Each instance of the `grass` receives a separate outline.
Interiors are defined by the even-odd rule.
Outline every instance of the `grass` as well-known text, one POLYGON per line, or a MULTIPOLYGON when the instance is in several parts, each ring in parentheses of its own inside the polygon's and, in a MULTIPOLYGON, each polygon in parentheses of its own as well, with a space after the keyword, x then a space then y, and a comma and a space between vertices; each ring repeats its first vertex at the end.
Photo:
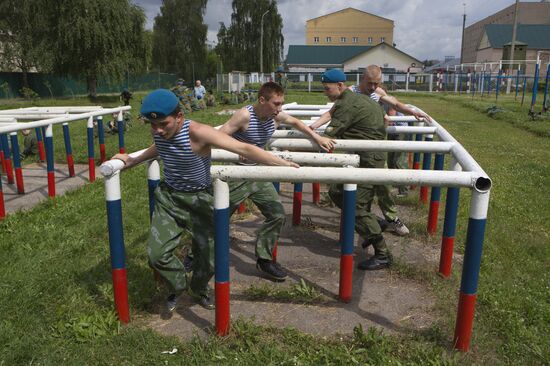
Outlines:
POLYGON ((265 301, 274 300, 295 303, 319 303, 327 300, 316 288, 307 284, 302 278, 299 283, 294 284, 290 287, 279 287, 266 284, 252 285, 244 291, 244 295, 251 300, 256 300, 261 299, 265 301))
MULTIPOLYGON (((102 182, 97 182, 38 206, 31 211, 10 215, 0 223, 0 257, 5 259, 0 271, 0 365, 53 364, 259 364, 461 364, 549 364, 550 357, 550 213, 549 124, 541 120, 533 121, 527 116, 528 106, 521 108, 509 98, 500 96, 498 106, 506 111, 490 117, 484 112, 494 104, 494 100, 448 95, 411 94, 397 95, 402 101, 422 107, 447 128, 472 154, 493 180, 486 235, 478 292, 478 298, 471 353, 461 354, 450 351, 456 313, 456 302, 461 268, 454 268, 450 281, 444 281, 421 270, 402 265, 396 267, 395 274, 424 281, 437 298, 436 311, 441 319, 427 331, 395 336, 384 335, 373 329, 354 329, 352 335, 326 338, 309 336, 292 329, 277 329, 255 325, 245 320, 234 321, 231 336, 222 339, 215 337, 183 343, 175 338, 162 336, 142 326, 153 310, 157 291, 147 264, 144 246, 148 227, 145 167, 138 167, 122 175, 124 227, 132 323, 121 328, 113 313, 112 290, 102 182), (179 350, 174 356, 160 353, 175 347, 179 350)), ((456 251, 463 253, 470 194, 461 189, 456 251)), ((146 147, 151 141, 147 128, 136 123, 126 136, 127 151, 133 151, 146 147)), ((85 122, 72 128, 74 159, 86 163, 85 122)), ((291 93, 286 100, 307 104, 324 104, 328 100, 318 93, 291 93)), ((216 115, 217 109, 193 113, 190 118, 216 125, 229 117, 216 115)), ((87 99, 39 100, 40 105, 95 104, 87 99)), ((55 135, 57 160, 64 161, 60 128, 55 135)), ((117 151, 116 137, 107 142, 108 157, 117 151)), ((136 93, 132 102, 134 115, 143 95, 136 93)), ((422 235, 423 219, 414 225, 416 235, 422 235)), ((117 105, 114 97, 104 99, 104 106, 117 105)), ((1 108, 28 106, 18 101, 1 108)), ((425 218, 425 207, 419 207, 418 218, 425 218)))

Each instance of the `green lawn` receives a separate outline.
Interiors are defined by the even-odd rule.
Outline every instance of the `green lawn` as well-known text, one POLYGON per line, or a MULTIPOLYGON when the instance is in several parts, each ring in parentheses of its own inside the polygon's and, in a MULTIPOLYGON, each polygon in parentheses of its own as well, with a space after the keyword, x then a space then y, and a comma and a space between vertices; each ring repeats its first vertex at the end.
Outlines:
MULTIPOLYGON (((527 116, 528 100, 522 110, 511 98, 499 98, 498 106, 505 110, 490 118, 484 111, 495 104, 494 100, 447 95, 402 94, 398 96, 402 101, 417 105, 432 115, 466 147, 491 177, 493 182, 478 294, 478 300, 471 352, 465 355, 451 351, 461 267, 455 268, 450 280, 443 280, 423 269, 394 269, 400 276, 421 276, 437 298, 437 311, 441 318, 428 332, 389 337, 372 330, 355 329, 352 336, 332 339, 314 338, 290 329, 277 330, 258 326, 245 321, 234 322, 231 336, 222 340, 213 336, 207 341, 194 340, 185 344, 175 338, 163 337, 143 327, 144 319, 151 316, 152 304, 164 296, 158 293, 147 264, 144 246, 148 227, 145 167, 138 167, 122 175, 126 251, 132 321, 129 326, 121 326, 114 316, 103 185, 100 181, 41 205, 28 212, 13 214, 0 223, 0 256, 4 261, 0 269, 0 365, 51 364, 262 364, 425 364, 550 364, 550 216, 549 123, 542 120, 532 121, 527 116), (174 347, 180 350, 175 356, 160 354, 174 347)), ((128 151, 144 148, 151 142, 148 128, 136 122, 125 138, 128 151)), ((85 121, 71 127, 74 159, 86 163, 85 121)), ((457 233, 457 250, 463 252, 470 194, 462 189, 457 233)), ((103 97, 98 104, 85 99, 41 100, 39 105, 69 105, 100 104, 107 107, 117 105, 117 97, 103 97)), ((326 98, 317 93, 291 93, 286 100, 305 104, 326 103, 326 98)), ((209 111, 193 113, 190 118, 217 125, 229 118, 209 111)), ((65 160, 60 127, 56 131, 55 144, 58 161, 65 160)), ((117 135, 108 138, 108 157, 117 151, 117 135)), ((132 104, 135 117, 143 94, 136 93, 132 104)), ((30 103, 3 104, 1 108, 26 106, 30 103)), ((418 217, 425 218, 426 209, 421 207, 418 217)), ((417 226, 425 225, 424 218, 417 226)))

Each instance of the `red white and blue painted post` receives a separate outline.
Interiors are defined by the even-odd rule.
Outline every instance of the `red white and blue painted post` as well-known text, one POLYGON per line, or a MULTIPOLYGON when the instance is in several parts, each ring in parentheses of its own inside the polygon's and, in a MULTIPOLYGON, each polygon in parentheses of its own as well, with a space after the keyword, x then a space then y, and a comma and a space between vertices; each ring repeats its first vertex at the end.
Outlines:
MULTIPOLYGON (((452 267, 452 259, 453 255, 458 211, 459 197, 459 187, 448 187, 447 189, 445 213, 442 240, 439 269, 439 273, 442 277, 447 278, 450 276, 452 267)), ((450 170, 456 171, 460 171, 461 167, 453 156, 450 165, 450 170)))
POLYGON ((356 196, 357 184, 344 184, 344 189, 343 206, 341 220, 341 248, 340 271, 339 294, 339 299, 343 302, 347 302, 351 301, 352 291, 353 269, 354 234, 355 222, 355 216, 356 196))
POLYGON ((303 183, 294 183, 293 202, 293 217, 292 222, 293 226, 297 226, 300 225, 301 219, 302 197, 303 183))
MULTIPOLYGON (((439 211, 441 186, 432 186, 431 193, 429 211, 427 229, 428 234, 434 235, 437 229, 438 215, 439 211)), ((434 170, 438 171, 442 171, 444 167, 444 154, 435 154, 434 170)))
POLYGON ((128 294, 128 286, 127 275, 125 265, 125 254, 122 215, 120 184, 120 173, 117 172, 112 175, 105 178, 105 186, 108 229, 111 261, 113 287, 115 306, 120 321, 124 323, 128 323, 130 319, 129 313, 128 294))
POLYGON ((39 153, 39 160, 42 162, 46 161, 46 156, 43 138, 42 130, 40 127, 36 128, 35 129, 36 136, 37 140, 37 144, 39 153))
POLYGON ((100 156, 100 162, 102 163, 106 161, 105 142, 104 130, 103 121, 103 117, 98 115, 97 120, 97 125, 98 137, 100 156))
POLYGON ((119 153, 124 154, 125 152, 124 131, 123 111, 120 111, 117 116, 117 127, 118 131, 119 149, 119 153))
MULTIPOLYGON (((276 263, 277 262, 278 248, 278 241, 276 241, 273 248, 272 253, 272 262, 276 263)), ((280 193, 280 182, 273 182, 274 187, 277 193, 280 193)))
POLYGON ((217 335, 224 336, 229 333, 230 325, 230 287, 229 262, 229 187, 226 182, 216 179, 213 184, 214 190, 214 213, 215 235, 215 322, 217 335))
POLYGON ((72 148, 70 138, 69 127, 68 123, 63 123, 62 125, 63 129, 64 141, 65 142, 66 158, 68 167, 69 175, 70 177, 74 177, 75 173, 74 162, 72 154, 72 148))
POLYGON ((5 218, 6 214, 5 211, 4 198, 2 186, 2 181, 0 178, 0 220, 5 218))
POLYGON ((11 132, 10 134, 11 146, 11 150, 13 158, 13 162, 15 173, 15 178, 16 182, 17 190, 19 194, 25 194, 21 162, 19 145, 18 141, 17 132, 11 132))
POLYGON ((159 164, 157 160, 149 160, 148 163, 148 167, 147 171, 148 177, 148 185, 149 207, 149 215, 151 220, 154 209, 154 192, 160 182, 160 168, 159 164))
MULTIPOLYGON (((431 168, 431 163, 432 157, 431 159, 432 154, 428 152, 424 152, 423 159, 422 170, 430 170, 431 168)), ((428 186, 421 186, 420 191, 420 200, 421 202, 426 204, 428 201, 428 186)), ((427 135, 426 134, 425 139, 426 142, 433 141, 433 135, 427 135)))
POLYGON ((94 146, 93 117, 89 117, 87 123, 87 135, 88 155, 89 177, 90 182, 95 182, 95 161, 94 146))
MULTIPOLYGON (((413 164, 412 169, 417 170, 420 168, 420 154, 419 152, 415 152, 413 155, 413 164)), ((415 141, 422 141, 422 134, 416 134, 415 137, 415 141)), ((411 185, 409 189, 414 190, 416 186, 415 185, 411 185)), ((424 124, 419 124, 419 126, 422 126, 424 124)))
POLYGON ((473 326, 478 283, 483 245, 490 193, 473 190, 472 194, 468 227, 460 291, 458 310, 455 330, 454 341, 455 348, 465 352, 469 349, 473 326))
POLYGON ((0 137, 2 141, 3 154, 4 158, 4 170, 7 176, 7 183, 9 184, 13 184, 15 183, 12 164, 9 144, 7 135, 3 133, 0 137))
MULTIPOLYGON (((0 138, 0 155, 1 169, 0 174, 5 172, 6 170, 5 166, 4 151, 2 139, 0 138)), ((0 136, 1 137, 1 134, 0 136)))
POLYGON ((55 197, 56 193, 55 182, 54 154, 53 143, 53 125, 48 125, 45 131, 45 143, 46 153, 47 171, 48 189, 48 193, 49 197, 55 197))
POLYGON ((314 204, 318 204, 320 201, 320 183, 319 183, 315 182, 317 183, 312 183, 312 201, 314 204))

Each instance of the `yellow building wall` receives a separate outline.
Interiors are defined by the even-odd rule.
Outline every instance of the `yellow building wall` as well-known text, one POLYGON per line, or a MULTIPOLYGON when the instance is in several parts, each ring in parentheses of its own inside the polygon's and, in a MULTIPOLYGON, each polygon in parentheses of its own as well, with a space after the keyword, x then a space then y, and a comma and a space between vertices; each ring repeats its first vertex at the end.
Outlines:
POLYGON ((377 16, 355 9, 349 8, 343 10, 310 20, 306 21, 306 45, 332 45, 373 46, 382 43, 382 37, 387 44, 393 44, 393 35, 394 21, 377 16), (327 42, 327 37, 330 37, 331 41, 327 42), (356 42, 353 41, 356 36, 356 42))

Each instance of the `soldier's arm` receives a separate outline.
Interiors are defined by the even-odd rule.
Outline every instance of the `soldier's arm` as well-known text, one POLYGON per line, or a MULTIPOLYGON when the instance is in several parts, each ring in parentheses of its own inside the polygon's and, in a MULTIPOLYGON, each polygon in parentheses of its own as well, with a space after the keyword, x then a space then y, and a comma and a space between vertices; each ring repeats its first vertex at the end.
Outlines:
POLYGON ((417 120, 424 119, 428 121, 432 120, 430 116, 425 113, 415 110, 398 101, 397 98, 387 95, 380 97, 380 101, 384 104, 387 105, 395 110, 404 114, 414 116, 417 120))
POLYGON ((233 114, 229 120, 222 125, 219 129, 222 132, 228 135, 231 135, 236 132, 245 130, 247 127, 250 119, 250 115, 249 111, 245 108, 241 108, 233 114))
POLYGON ((332 113, 334 107, 332 107, 331 110, 328 111, 323 113, 318 120, 317 120, 312 124, 308 127, 310 127, 310 129, 314 130, 326 124, 326 123, 330 122, 332 113))
POLYGON ((332 139, 321 136, 314 131, 297 118, 291 116, 284 112, 280 112, 274 119, 279 123, 283 123, 291 126, 295 129, 299 131, 304 133, 317 143, 323 150, 327 151, 331 151, 334 147, 335 143, 332 139))

